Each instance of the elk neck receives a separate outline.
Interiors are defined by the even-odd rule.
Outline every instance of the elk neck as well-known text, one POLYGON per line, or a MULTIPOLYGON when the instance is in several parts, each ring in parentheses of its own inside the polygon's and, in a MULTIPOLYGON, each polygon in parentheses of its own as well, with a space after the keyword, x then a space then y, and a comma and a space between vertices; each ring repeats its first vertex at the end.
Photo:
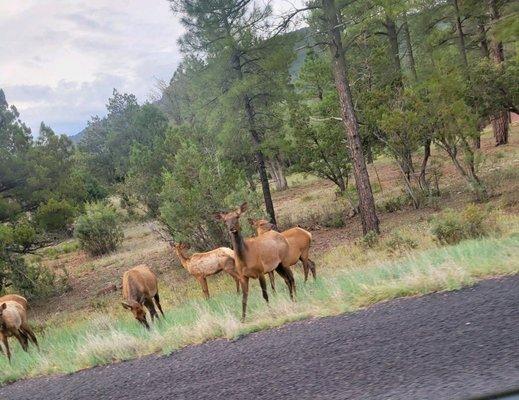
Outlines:
POLYGON ((240 232, 241 231, 234 231, 236 232, 231 232, 231 242, 236 255, 236 256, 240 261, 245 262, 245 254, 247 250, 246 245, 240 232))
POLYGON ((189 271, 189 262, 190 258, 184 255, 183 251, 176 248, 175 247, 175 252, 176 252, 178 259, 179 257, 180 262, 185 269, 189 271))

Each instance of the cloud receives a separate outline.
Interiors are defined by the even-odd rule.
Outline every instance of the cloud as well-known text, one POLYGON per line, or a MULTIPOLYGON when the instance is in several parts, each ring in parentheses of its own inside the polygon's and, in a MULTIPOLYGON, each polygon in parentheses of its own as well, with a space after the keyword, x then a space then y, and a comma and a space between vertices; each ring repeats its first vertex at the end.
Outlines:
MULTIPOLYGON (((40 122, 44 121, 59 133, 74 134, 83 129, 91 115, 105 115, 105 103, 115 87, 120 91, 134 93, 141 103, 156 94, 157 80, 169 81, 181 58, 177 42, 183 31, 178 17, 171 12, 169 2, 165 0, 91 0, 82 2, 65 0, 18 0, 0 2, 0 88, 4 89, 8 102, 18 108, 22 119, 37 133, 40 122)), ((274 0, 274 11, 284 11, 295 4, 302 4, 304 0, 274 0)))

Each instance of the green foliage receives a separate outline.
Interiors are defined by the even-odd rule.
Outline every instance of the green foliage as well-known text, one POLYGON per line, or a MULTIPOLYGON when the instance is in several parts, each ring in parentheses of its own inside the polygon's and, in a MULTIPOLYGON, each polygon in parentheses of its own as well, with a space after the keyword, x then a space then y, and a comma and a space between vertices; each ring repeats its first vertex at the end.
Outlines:
POLYGON ((376 246, 378 244, 379 240, 379 236, 374 231, 370 231, 360 239, 358 243, 361 247, 368 248, 372 248, 376 246))
POLYGON ((417 247, 418 243, 414 239, 409 237, 405 235, 400 232, 394 232, 385 240, 384 245, 389 253, 394 254, 398 254, 402 252, 408 251, 417 247))
POLYGON ((488 227, 485 223, 486 213, 474 205, 469 205, 464 209, 462 213, 458 213, 452 210, 448 210, 440 216, 433 219, 431 231, 440 244, 455 244, 463 240, 481 237, 485 236, 488 232, 488 227))
POLYGON ((85 213, 79 216, 76 222, 74 234, 79 241, 81 248, 94 256, 108 253, 115 250, 122 241, 124 236, 122 228, 120 225, 120 218, 115 209, 111 206, 103 202, 98 202, 94 203, 90 203, 85 206, 85 213))
POLYGON ((405 206, 409 204, 409 198, 403 194, 399 196, 393 197, 383 201, 377 204, 377 210, 385 212, 390 213, 402 210, 405 206))
POLYGON ((233 167, 230 163, 220 160, 213 156, 204 156, 194 143, 183 143, 176 155, 171 172, 164 173, 164 185, 161 195, 161 204, 160 211, 161 219, 167 227, 174 240, 178 242, 189 242, 195 249, 208 250, 229 243, 228 235, 223 225, 214 218, 214 212, 228 209, 236 206, 247 200, 252 201, 253 209, 257 209, 257 199, 247 191, 244 179, 233 167))
POLYGON ((63 200, 59 201, 51 198, 47 203, 41 204, 36 211, 34 218, 37 225, 45 231, 52 232, 64 232, 73 222, 75 213, 75 209, 70 204, 67 200, 63 200))

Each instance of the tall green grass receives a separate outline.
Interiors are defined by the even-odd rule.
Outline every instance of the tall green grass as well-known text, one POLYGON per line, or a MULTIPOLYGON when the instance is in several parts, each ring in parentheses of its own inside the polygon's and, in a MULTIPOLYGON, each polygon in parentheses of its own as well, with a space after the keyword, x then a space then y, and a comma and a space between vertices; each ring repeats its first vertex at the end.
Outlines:
POLYGON ((419 295, 437 291, 458 289, 486 277, 519 273, 519 235, 515 234, 505 238, 495 239, 490 238, 465 241, 454 246, 433 248, 426 251, 416 252, 400 260, 365 266, 361 268, 344 268, 325 269, 315 282, 298 282, 297 302, 293 303, 288 298, 286 288, 278 282, 278 295, 271 295, 270 306, 266 305, 260 295, 259 285, 253 283, 249 303, 249 312, 246 323, 239 322, 241 302, 240 298, 235 292, 221 293, 208 300, 187 300, 174 308, 166 311, 166 318, 147 331, 135 322, 128 313, 114 309, 109 313, 93 312, 46 328, 40 336, 40 352, 33 348, 26 354, 12 339, 13 360, 10 366, 5 357, 0 357, 0 382, 4 383, 23 378, 49 374, 68 373, 94 366, 132 358, 153 353, 169 353, 186 345, 199 343, 215 338, 225 338, 232 339, 248 333, 305 318, 332 315, 356 310, 378 302, 404 296, 419 295))

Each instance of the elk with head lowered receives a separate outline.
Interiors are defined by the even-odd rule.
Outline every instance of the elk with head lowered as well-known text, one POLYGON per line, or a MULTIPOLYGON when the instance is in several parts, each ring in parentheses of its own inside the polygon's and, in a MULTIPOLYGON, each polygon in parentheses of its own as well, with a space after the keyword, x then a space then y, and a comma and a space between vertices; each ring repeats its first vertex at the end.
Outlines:
POLYGON ((122 288, 124 300, 121 305, 126 309, 130 310, 136 319, 149 330, 149 325, 146 316, 146 307, 150 313, 152 320, 158 316, 154 304, 154 300, 162 316, 164 315, 160 302, 156 275, 145 265, 139 265, 127 271, 123 274, 123 279, 122 288))
MULTIPOLYGON (((309 251, 312 239, 311 233, 299 227, 295 227, 286 230, 280 233, 287 239, 289 246, 289 256, 288 256, 290 265, 295 265, 299 260, 302 262, 305 282, 307 281, 310 270, 315 281, 316 277, 315 263, 309 258, 309 251)), ((258 236, 274 229, 274 225, 267 221, 262 219, 255 220, 249 218, 249 222, 256 231, 258 236)))
POLYGON ((250 278, 258 279, 260 283, 264 299, 268 302, 268 296, 266 288, 266 283, 264 275, 275 270, 282 276, 286 283, 292 300, 296 291, 294 278, 290 266, 288 258, 289 252, 289 245, 286 239, 279 233, 275 231, 269 231, 258 237, 244 239, 241 234, 239 219, 242 213, 246 211, 247 207, 247 203, 243 203, 240 207, 233 211, 216 213, 215 217, 225 223, 230 235, 235 257, 236 269, 239 275, 242 286, 242 321, 246 316, 249 281, 250 278))

